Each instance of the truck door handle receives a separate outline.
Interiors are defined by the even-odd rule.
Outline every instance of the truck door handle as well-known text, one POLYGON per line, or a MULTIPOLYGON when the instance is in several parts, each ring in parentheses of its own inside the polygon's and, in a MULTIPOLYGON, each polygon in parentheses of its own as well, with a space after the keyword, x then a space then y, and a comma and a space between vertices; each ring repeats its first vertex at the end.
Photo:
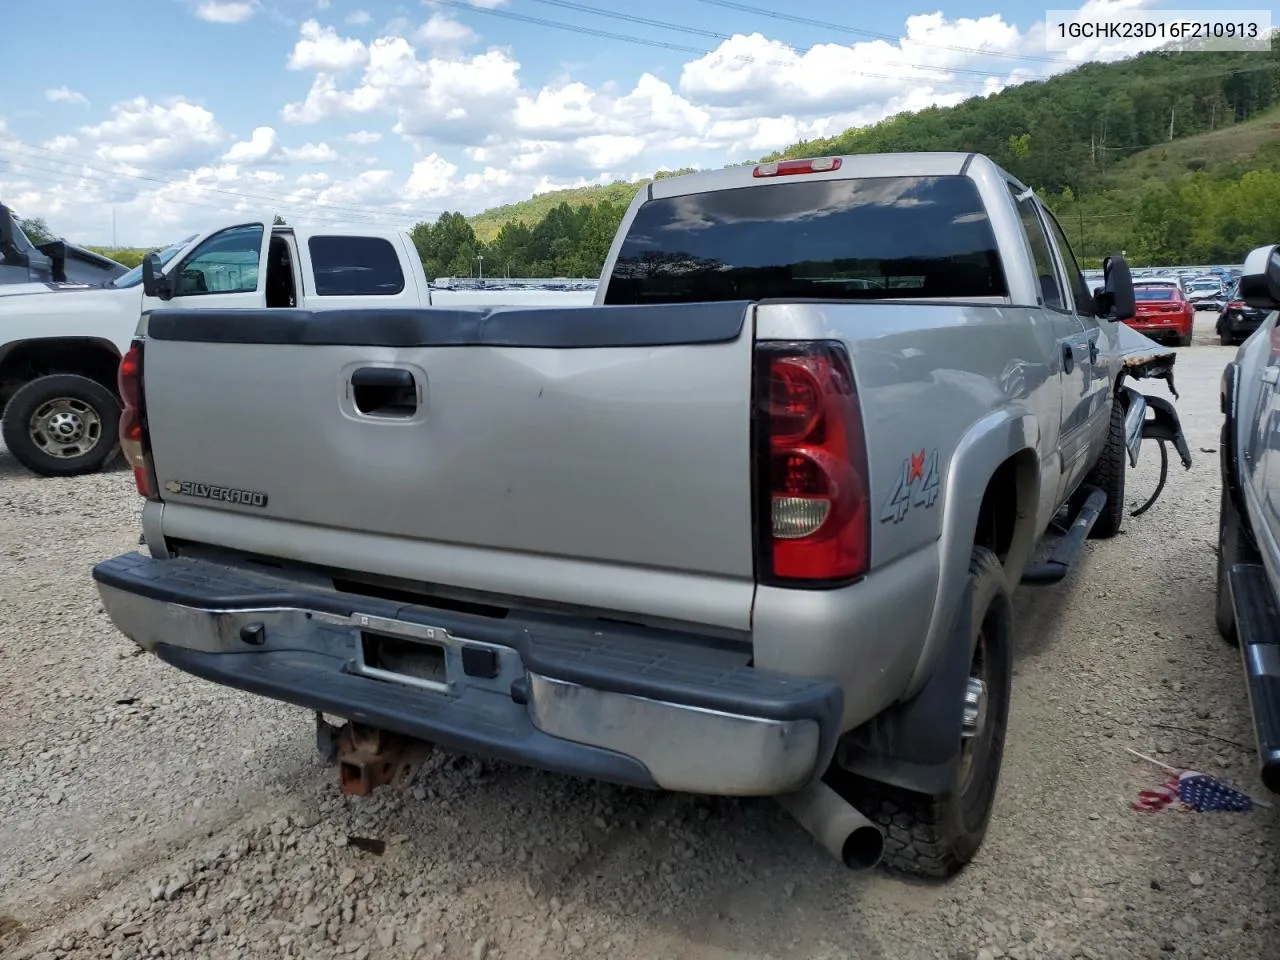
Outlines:
POLYGON ((1270 365, 1264 367, 1261 375, 1261 379, 1264 383, 1275 384, 1280 380, 1280 367, 1270 365))
POLYGON ((1074 368, 1074 352, 1071 343, 1064 343, 1062 348, 1063 358, 1063 367, 1064 373, 1070 374, 1074 368))
POLYGON ((415 377, 411 371, 402 368, 388 367, 364 367, 353 372, 350 378, 353 402, 358 412, 369 416, 406 418, 415 415, 418 405, 418 392, 415 377))

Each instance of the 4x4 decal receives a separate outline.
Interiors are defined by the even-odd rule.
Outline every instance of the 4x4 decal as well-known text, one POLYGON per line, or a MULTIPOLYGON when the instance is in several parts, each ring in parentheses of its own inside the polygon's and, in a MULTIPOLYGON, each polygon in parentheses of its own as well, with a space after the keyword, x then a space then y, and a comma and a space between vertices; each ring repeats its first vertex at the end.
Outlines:
POLYGON ((899 523, 904 519, 911 507, 932 508, 936 502, 940 491, 939 458, 938 452, 935 448, 931 450, 923 449, 913 453, 903 461, 895 484, 880 516, 881 521, 899 523))

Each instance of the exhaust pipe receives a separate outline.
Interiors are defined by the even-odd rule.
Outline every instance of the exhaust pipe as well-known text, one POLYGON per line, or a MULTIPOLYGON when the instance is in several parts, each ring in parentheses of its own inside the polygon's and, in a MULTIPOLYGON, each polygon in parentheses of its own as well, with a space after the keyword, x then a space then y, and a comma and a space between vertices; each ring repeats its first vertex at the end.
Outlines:
POLYGON ((831 788, 819 780, 798 791, 774 797, 818 842, 822 847, 852 870, 863 871, 872 869, 879 864, 884 852, 884 836, 881 829, 842 798, 831 788))

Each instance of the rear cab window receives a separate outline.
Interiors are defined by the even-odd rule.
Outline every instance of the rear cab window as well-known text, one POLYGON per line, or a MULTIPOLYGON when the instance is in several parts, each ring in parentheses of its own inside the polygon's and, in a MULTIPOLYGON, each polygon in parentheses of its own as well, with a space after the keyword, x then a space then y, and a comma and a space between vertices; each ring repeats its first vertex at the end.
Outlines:
POLYGON ((1137 284, 1134 289, 1136 299, 1140 301, 1166 301, 1176 299, 1177 288, 1170 284, 1137 284))
POLYGON ((976 298, 1007 297, 1007 285, 993 230, 976 184, 965 176, 840 179, 772 183, 647 201, 639 208, 623 242, 606 288, 604 303, 614 305, 771 299, 842 300, 976 298))
POLYGON ((362 236, 333 236, 317 235, 309 239, 308 244, 317 296, 396 296, 405 290, 405 279, 399 257, 394 246, 386 238, 362 236))

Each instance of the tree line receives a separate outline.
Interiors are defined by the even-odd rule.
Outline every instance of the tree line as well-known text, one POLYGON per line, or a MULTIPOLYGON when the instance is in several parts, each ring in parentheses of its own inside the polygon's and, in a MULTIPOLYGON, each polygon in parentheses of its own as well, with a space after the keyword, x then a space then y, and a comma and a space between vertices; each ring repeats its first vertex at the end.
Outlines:
MULTIPOLYGON (((949 107, 932 107, 825 138, 797 143, 762 160, 876 152, 973 151, 986 154, 1043 196, 1063 224, 1081 261, 1095 266, 1105 254, 1124 249, 1134 265, 1238 261, 1251 247, 1280 238, 1280 62, 1274 37, 1271 52, 1153 53, 1110 64, 1089 64, 1047 80, 1026 83, 949 107)), ((567 193, 565 200, 545 195, 469 218, 456 211, 416 224, 410 232, 429 276, 596 277, 631 197, 642 182, 567 193)), ((125 264, 134 261, 133 251, 108 253, 125 264)))

